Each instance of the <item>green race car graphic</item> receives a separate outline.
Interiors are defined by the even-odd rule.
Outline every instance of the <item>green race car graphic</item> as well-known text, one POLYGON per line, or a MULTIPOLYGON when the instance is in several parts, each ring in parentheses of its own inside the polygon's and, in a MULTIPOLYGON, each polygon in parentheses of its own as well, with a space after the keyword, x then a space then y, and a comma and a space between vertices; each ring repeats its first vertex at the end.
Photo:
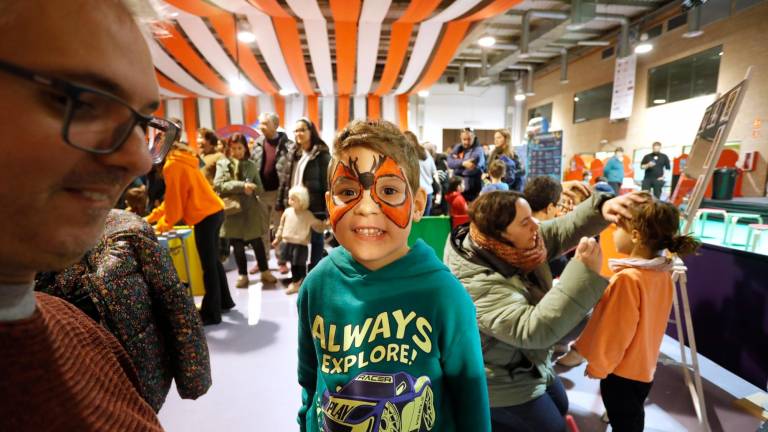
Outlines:
POLYGON ((423 376, 416 379, 404 372, 389 374, 366 372, 358 375, 334 394, 326 390, 323 395, 319 418, 323 432, 420 432, 431 431, 435 422, 434 398, 430 378, 423 376))

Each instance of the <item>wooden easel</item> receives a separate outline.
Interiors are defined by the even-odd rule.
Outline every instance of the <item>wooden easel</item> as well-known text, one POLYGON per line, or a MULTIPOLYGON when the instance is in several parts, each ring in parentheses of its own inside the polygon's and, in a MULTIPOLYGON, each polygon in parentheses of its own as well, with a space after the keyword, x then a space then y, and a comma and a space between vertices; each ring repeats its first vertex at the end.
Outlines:
MULTIPOLYGON (((694 221, 708 185, 711 180, 717 163, 747 88, 752 68, 749 67, 743 81, 722 96, 717 98, 714 103, 707 108, 691 152, 692 157, 672 196, 672 201, 679 206, 690 189, 692 183, 695 182, 683 214, 685 221, 682 234, 691 234, 694 221), (697 144, 702 145, 705 141, 699 142, 706 130, 718 130, 711 143, 705 151, 696 148, 697 144), (691 161, 702 160, 701 155, 704 155, 702 166, 691 166, 691 161), (720 122, 728 109, 726 121, 720 122), (713 116, 717 116, 710 122, 713 116), (713 122, 713 126, 708 125, 713 122)), ((674 265, 672 280, 675 286, 673 302, 676 329, 680 346, 681 361, 680 361, 686 385, 689 389, 698 420, 704 431, 710 432, 703 387, 698 360, 698 356, 687 289, 687 268, 680 258, 673 255, 674 265), (691 363, 688 364, 686 352, 686 337, 690 348, 691 363), (685 333, 683 333, 683 320, 685 324, 685 333)))

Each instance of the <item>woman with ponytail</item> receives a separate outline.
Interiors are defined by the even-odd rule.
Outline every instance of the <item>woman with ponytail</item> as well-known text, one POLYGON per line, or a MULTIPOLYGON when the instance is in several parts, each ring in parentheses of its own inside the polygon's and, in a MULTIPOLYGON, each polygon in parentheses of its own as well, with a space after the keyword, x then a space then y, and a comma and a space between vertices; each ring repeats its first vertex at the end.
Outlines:
POLYGON ((665 250, 680 256, 694 253, 700 244, 693 237, 678 235, 680 215, 675 205, 651 199, 647 194, 648 201, 632 208, 633 218, 620 221, 613 238, 618 251, 627 254, 630 258, 609 260, 610 267, 615 273, 603 297, 596 307, 588 324, 575 345, 575 349, 589 362, 585 373, 590 377, 600 379, 601 394, 611 426, 616 431, 642 431, 644 426, 644 402, 651 388, 661 344, 671 310, 674 286, 671 279, 672 259, 664 255, 665 250))

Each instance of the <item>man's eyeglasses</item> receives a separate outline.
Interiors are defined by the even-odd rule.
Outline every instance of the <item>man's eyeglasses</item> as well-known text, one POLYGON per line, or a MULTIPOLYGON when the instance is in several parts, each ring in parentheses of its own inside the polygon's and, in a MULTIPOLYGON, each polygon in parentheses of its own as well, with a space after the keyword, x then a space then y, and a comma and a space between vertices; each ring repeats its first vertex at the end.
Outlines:
POLYGON ((104 91, 65 80, 40 74, 22 67, 0 60, 0 70, 47 87, 50 91, 50 97, 48 102, 52 109, 61 109, 63 117, 61 133, 62 138, 67 144, 84 151, 97 154, 108 154, 116 152, 128 139, 137 127, 141 127, 153 163, 158 163, 162 161, 173 143, 179 138, 180 128, 168 120, 143 114, 137 111, 121 98, 104 91))

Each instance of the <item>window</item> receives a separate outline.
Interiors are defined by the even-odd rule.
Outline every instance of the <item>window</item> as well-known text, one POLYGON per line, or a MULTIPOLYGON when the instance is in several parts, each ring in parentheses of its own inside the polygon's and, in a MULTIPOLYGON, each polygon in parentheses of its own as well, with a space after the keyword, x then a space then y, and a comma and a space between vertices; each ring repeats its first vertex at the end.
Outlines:
POLYGON ((574 123, 578 123, 594 119, 605 117, 609 117, 611 108, 611 101, 613 86, 612 82, 589 90, 581 92, 575 94, 574 101, 574 123))
POLYGON ((693 55, 649 70, 648 84, 648 98, 647 103, 649 107, 714 93, 716 92, 722 46, 718 46, 693 55))
POLYGON ((532 118, 536 117, 536 113, 545 118, 551 125, 553 104, 549 103, 550 104, 543 105, 529 109, 528 112, 528 120, 532 119, 532 118))
POLYGON ((667 31, 670 31, 674 29, 682 26, 686 24, 687 22, 687 16, 686 12, 676 16, 672 18, 667 21, 667 31))
POLYGON ((601 59, 605 59, 610 58, 614 55, 614 51, 615 51, 614 47, 608 47, 603 50, 601 54, 601 59))

